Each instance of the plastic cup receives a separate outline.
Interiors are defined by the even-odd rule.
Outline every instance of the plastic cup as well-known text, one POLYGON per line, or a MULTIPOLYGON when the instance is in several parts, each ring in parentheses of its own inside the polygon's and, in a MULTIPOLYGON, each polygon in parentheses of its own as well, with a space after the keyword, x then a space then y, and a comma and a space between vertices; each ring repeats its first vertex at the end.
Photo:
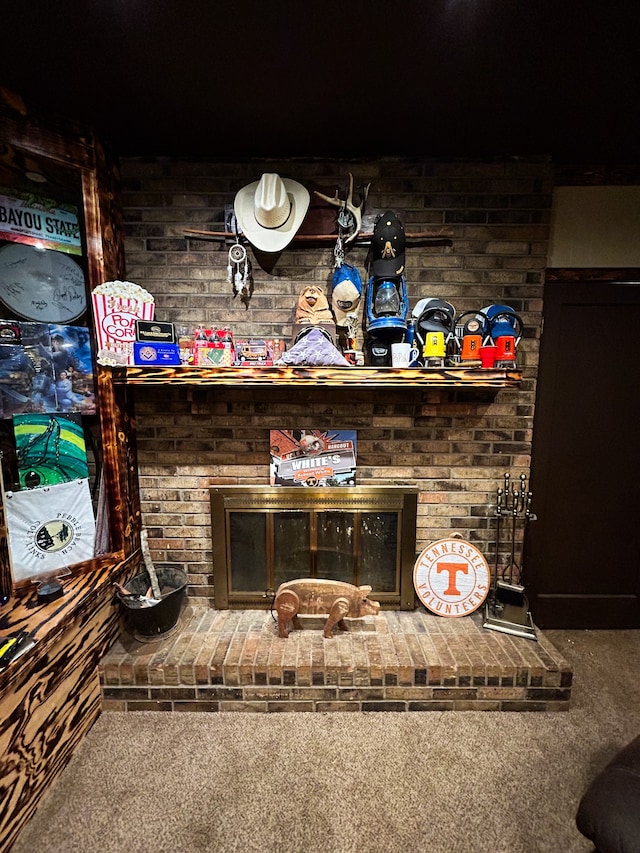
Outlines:
POLYGON ((482 368, 494 368, 496 360, 497 348, 495 345, 485 345, 480 348, 480 356, 482 368))

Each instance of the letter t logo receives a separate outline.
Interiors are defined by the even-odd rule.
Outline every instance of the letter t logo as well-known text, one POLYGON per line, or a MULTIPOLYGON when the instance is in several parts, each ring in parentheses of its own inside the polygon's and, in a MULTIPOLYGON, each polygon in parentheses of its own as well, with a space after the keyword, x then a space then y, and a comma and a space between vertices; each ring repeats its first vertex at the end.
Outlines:
POLYGON ((460 596, 461 594, 456 585, 456 575, 459 570, 464 574, 468 574, 468 565, 465 563, 439 562, 437 565, 437 573, 448 572, 449 580, 448 588, 444 590, 443 595, 460 596))

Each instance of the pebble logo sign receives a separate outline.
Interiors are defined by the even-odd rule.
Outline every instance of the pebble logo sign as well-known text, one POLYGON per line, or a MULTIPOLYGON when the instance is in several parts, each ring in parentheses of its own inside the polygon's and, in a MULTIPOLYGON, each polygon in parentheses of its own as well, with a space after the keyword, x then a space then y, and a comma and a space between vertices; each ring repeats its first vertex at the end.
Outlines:
POLYGON ((488 565, 482 553, 473 545, 463 540, 452 538, 439 540, 433 543, 421 553, 415 563, 413 576, 416 593, 426 608, 439 615, 450 617, 460 617, 472 613, 483 603, 488 593, 490 584, 490 573, 488 565))

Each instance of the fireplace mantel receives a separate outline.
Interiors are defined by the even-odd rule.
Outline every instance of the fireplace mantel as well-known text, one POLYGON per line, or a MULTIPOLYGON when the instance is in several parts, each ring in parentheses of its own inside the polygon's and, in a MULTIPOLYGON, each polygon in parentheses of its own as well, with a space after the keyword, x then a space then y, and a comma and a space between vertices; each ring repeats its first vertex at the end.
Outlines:
POLYGON ((114 384, 123 385, 179 385, 224 386, 327 386, 381 388, 412 388, 416 389, 447 388, 461 390, 515 388, 520 386, 522 379, 521 371, 515 370, 472 368, 423 368, 355 367, 294 367, 290 366, 236 367, 151 367, 129 366, 110 369, 114 384))

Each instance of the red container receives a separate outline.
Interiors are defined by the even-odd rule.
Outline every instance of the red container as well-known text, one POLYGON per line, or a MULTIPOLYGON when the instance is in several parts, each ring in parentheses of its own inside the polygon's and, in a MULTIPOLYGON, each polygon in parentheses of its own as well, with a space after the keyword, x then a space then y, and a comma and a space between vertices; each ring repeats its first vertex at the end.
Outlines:
POLYGON ((494 368, 496 360, 497 346, 493 345, 485 345, 480 348, 480 354, 481 364, 483 368, 494 368))

